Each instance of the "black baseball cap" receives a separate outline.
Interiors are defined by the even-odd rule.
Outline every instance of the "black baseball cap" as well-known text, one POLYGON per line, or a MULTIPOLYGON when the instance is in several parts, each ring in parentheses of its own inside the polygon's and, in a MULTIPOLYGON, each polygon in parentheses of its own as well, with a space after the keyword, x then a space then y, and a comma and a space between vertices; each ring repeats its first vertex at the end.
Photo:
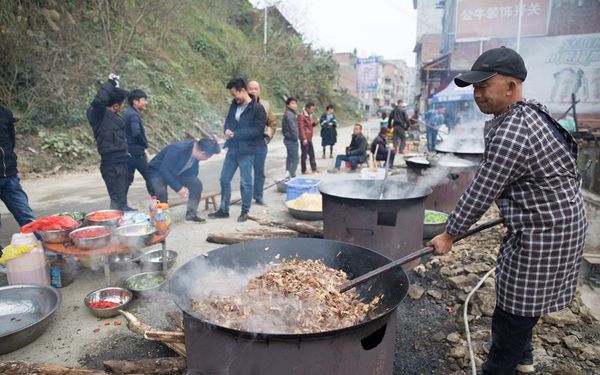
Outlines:
POLYGON ((498 74, 510 76, 524 81, 527 75, 527 71, 522 57, 515 51, 509 48, 501 47, 492 49, 485 52, 479 56, 473 65, 470 72, 465 73, 459 76, 454 79, 455 84, 460 87, 464 87, 484 81, 498 74))

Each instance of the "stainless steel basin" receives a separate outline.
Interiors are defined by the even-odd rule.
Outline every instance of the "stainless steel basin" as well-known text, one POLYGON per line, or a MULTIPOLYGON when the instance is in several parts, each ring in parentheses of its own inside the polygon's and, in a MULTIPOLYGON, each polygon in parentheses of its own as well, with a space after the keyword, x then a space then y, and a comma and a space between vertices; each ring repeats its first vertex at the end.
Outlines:
POLYGON ((14 351, 32 342, 44 333, 51 321, 52 317, 60 305, 62 299, 60 292, 50 286, 32 285, 13 285, 0 288, 0 355, 14 351))

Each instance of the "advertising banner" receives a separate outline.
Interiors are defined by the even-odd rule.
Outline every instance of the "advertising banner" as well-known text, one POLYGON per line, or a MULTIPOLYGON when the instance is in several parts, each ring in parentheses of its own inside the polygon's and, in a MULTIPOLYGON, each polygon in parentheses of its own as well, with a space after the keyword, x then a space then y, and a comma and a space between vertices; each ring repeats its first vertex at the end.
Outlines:
POLYGON ((519 0, 457 0, 456 21, 456 40, 460 41, 492 38, 497 37, 516 37, 518 28, 519 12, 522 12, 521 23, 521 37, 547 35, 552 3, 551 0, 523 0, 522 8, 519 7, 519 0))
POLYGON ((379 75, 380 65, 378 57, 363 58, 365 59, 357 58, 356 61, 356 81, 357 85, 356 90, 360 93, 376 92, 378 87, 378 81, 379 75))
POLYGON ((600 113, 600 34, 581 34, 575 35, 522 39, 521 54, 525 62, 528 73, 524 86, 524 94, 527 99, 535 99, 549 107, 552 112, 557 113, 566 111, 571 104, 571 94, 574 93, 580 102, 576 108, 578 113, 600 113))

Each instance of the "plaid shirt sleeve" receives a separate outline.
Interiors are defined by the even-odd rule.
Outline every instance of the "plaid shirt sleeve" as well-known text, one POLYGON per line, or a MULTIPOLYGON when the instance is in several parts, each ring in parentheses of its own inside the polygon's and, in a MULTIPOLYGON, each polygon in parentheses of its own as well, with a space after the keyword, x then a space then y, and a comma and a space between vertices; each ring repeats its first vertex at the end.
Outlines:
POLYGON ((456 208, 449 217, 446 228, 447 232, 454 237, 466 232, 489 208, 492 203, 500 196, 507 186, 521 177, 526 171, 527 156, 529 152, 528 141, 528 131, 523 113, 515 110, 512 114, 508 114, 501 122, 491 129, 487 137, 486 148, 483 160, 471 184, 461 197, 456 208))

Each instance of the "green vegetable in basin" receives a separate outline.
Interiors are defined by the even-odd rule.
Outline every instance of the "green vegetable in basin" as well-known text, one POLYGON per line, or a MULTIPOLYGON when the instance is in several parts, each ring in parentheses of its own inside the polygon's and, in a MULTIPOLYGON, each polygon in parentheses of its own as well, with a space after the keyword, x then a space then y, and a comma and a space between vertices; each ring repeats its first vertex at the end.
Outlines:
POLYGON ((165 278, 161 275, 146 274, 129 281, 125 287, 136 290, 143 290, 152 288, 164 282, 165 278))
POLYGON ((435 211, 427 210, 425 210, 425 213, 424 224, 441 224, 446 222, 448 218, 448 215, 444 213, 435 211))

